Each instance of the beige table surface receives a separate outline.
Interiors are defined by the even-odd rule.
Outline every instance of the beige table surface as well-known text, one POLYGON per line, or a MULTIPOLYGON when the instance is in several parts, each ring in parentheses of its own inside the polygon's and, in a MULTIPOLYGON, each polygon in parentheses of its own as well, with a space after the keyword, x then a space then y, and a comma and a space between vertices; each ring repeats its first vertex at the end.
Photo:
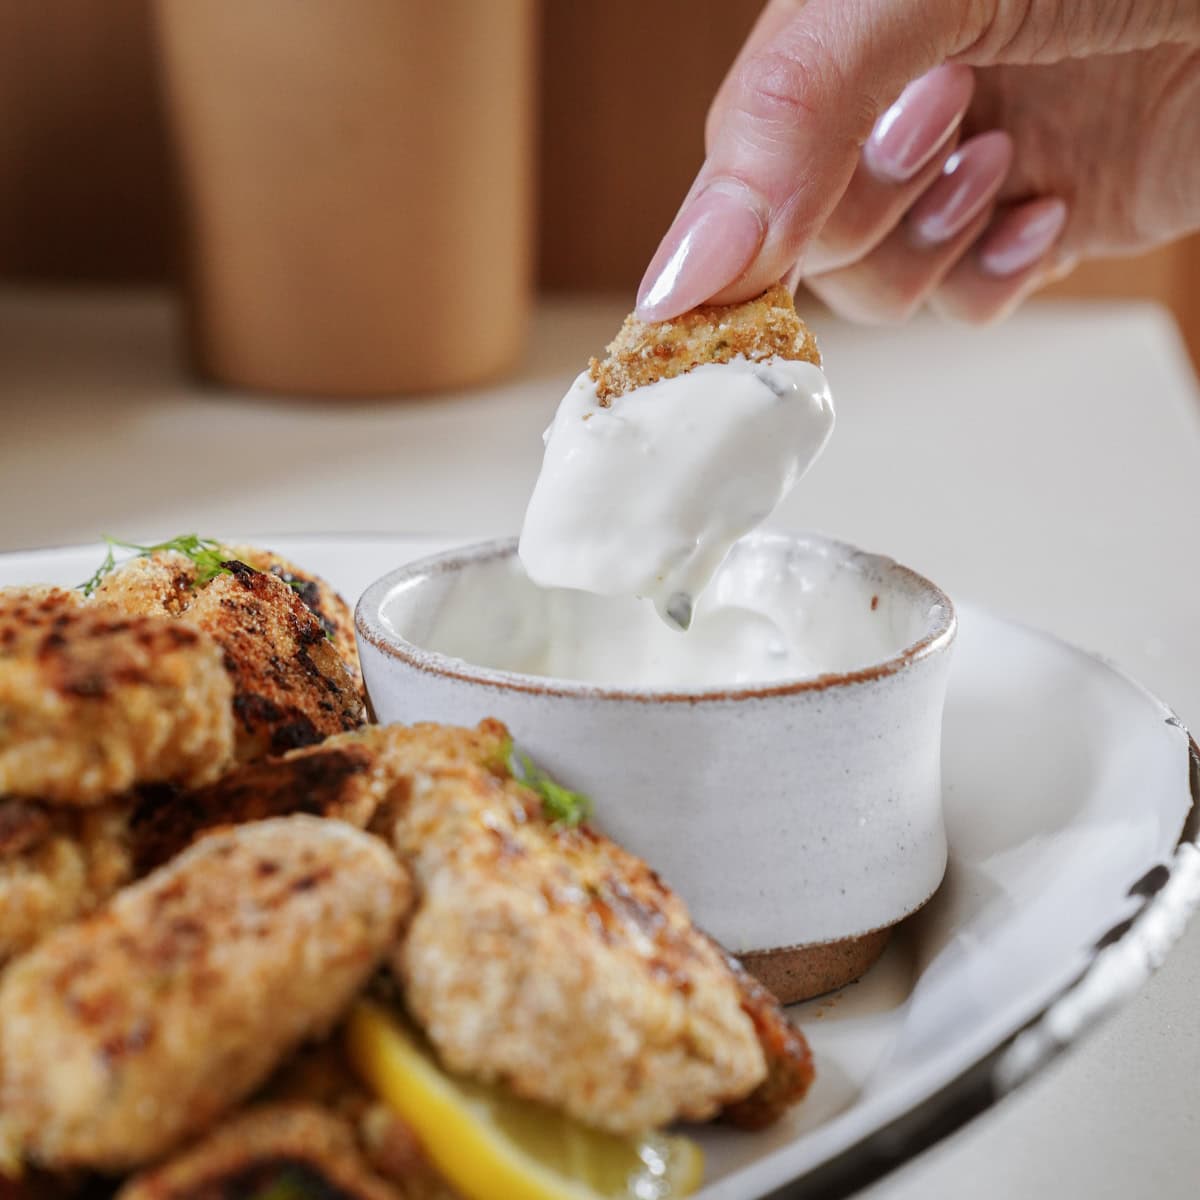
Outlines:
MULTIPOLYGON (((838 427, 828 451, 783 508, 778 525, 815 528, 902 558, 953 593, 1108 654, 1200 728, 1200 394, 1169 318, 1151 306, 1034 305, 1005 325, 984 331, 952 330, 930 321, 899 331, 860 331, 825 319, 818 326, 838 407, 838 427)), ((134 539, 200 533, 375 531, 492 535, 516 531, 540 459, 540 434, 568 380, 617 327, 622 303, 603 299, 547 301, 538 312, 530 354, 518 379, 468 393, 389 402, 312 402, 221 393, 190 383, 176 359, 171 305, 159 295, 37 293, 0 290, 0 550, 90 540, 103 531, 134 539)), ((1015 1095, 868 1191, 891 1200, 943 1197, 1194 1197, 1200 1194, 1200 923, 1196 923, 1156 978, 1101 1032, 1015 1095)))

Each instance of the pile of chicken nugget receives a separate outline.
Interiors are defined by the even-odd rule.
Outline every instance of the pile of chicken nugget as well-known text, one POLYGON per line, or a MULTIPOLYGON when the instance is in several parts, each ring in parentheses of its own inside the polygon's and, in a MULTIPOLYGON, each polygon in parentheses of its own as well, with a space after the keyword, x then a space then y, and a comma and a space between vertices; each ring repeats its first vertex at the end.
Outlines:
POLYGON ((0 1182, 7 1196, 119 1195, 124 1200, 270 1194, 282 1171, 300 1168, 326 1192, 376 1200, 450 1196, 410 1129, 359 1082, 342 1051, 341 1024, 367 991, 415 1023, 446 1070, 500 1086, 615 1134, 720 1118, 749 1129, 767 1125, 803 1096, 813 1076, 808 1048, 770 996, 692 924, 683 904, 646 865, 586 824, 570 827, 544 813, 540 796, 512 774, 512 739, 498 721, 472 728, 368 725, 350 613, 323 581, 265 550, 234 545, 211 578, 184 554, 164 550, 131 558, 106 574, 91 593, 50 587, 0 589, 0 1182))

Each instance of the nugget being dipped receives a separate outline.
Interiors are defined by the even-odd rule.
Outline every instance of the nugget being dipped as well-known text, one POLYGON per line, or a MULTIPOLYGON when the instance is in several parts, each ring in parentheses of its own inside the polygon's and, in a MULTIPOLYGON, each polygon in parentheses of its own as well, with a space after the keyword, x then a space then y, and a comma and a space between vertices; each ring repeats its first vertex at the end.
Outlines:
POLYGON ((705 364, 727 364, 739 358, 754 362, 781 359, 807 362, 819 368, 822 360, 814 337, 796 313, 791 293, 779 283, 755 299, 738 305, 705 305, 692 310, 671 321, 647 323, 630 314, 602 360, 591 358, 587 373, 596 386, 596 395, 600 405, 609 406, 613 397, 686 373, 705 364))
POLYGON ((542 586, 575 588, 604 595, 649 597, 667 622, 687 629, 697 598, 735 542, 767 518, 821 451, 833 427, 833 408, 813 336, 797 315, 788 289, 778 284, 749 303, 727 306, 702 306, 671 321, 647 324, 630 315, 602 361, 594 359, 569 389, 547 434, 543 467, 527 511, 520 544, 520 557, 529 577, 542 586))

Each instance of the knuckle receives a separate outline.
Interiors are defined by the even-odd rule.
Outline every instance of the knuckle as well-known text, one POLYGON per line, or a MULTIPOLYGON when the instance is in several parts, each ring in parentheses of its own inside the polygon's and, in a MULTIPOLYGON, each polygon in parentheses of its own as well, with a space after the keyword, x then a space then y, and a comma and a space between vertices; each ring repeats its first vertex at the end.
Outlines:
POLYGON ((785 129, 820 121, 828 139, 841 143, 846 152, 856 151, 869 133, 879 112, 877 98, 871 95, 826 52, 818 44, 797 40, 750 56, 739 70, 734 87, 735 105, 754 122, 770 130, 785 129))
POLYGON ((739 71, 738 88, 742 108, 757 118, 791 123, 818 115, 821 107, 820 97, 827 93, 827 85, 820 72, 806 56, 774 48, 750 57, 739 71))

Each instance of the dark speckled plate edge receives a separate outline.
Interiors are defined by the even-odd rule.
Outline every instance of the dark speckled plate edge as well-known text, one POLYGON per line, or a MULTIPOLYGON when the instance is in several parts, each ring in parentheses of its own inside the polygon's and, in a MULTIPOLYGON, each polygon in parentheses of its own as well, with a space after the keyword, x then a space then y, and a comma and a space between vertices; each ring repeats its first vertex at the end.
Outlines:
POLYGON ((959 1129, 1011 1093, 1118 1010, 1159 967, 1200 906, 1200 747, 1177 716, 1171 715, 1166 722, 1180 729, 1186 738, 1191 804, 1171 862, 1158 865, 1131 886, 1129 894, 1145 896, 1141 909, 1097 941, 1090 962, 1061 993, 1005 1041, 922 1103, 802 1176, 765 1195, 762 1200, 840 1200, 873 1183, 959 1129))

